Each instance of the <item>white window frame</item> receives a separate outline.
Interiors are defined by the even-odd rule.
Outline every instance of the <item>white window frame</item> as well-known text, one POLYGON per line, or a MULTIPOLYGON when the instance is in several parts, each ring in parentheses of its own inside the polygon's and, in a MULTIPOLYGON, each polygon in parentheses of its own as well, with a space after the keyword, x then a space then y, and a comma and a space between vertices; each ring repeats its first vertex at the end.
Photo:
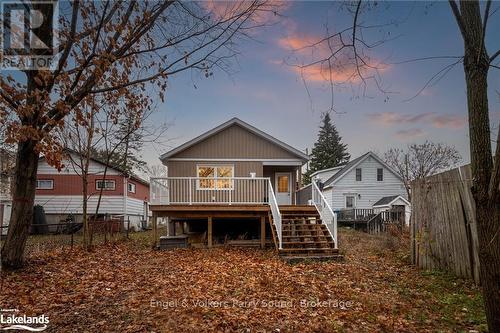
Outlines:
POLYGON ((362 181, 363 178, 362 173, 362 168, 355 168, 355 181, 362 181), (357 170, 360 170, 360 180, 357 179, 357 170))
POLYGON ((377 168, 376 175, 376 180, 380 182, 384 181, 384 168, 377 168), (382 174, 382 178, 380 181, 378 178, 378 171, 381 170, 382 170, 381 176, 382 174))
POLYGON ((96 188, 96 190, 101 190, 101 187, 100 188, 98 184, 104 182, 112 182, 113 186, 112 188, 108 188, 107 186, 104 186, 104 188, 102 188, 103 191, 111 191, 116 190, 116 184, 115 180, 109 179, 102 179, 100 180, 96 180, 95 186, 96 188))
POLYGON ((356 207, 357 195, 355 194, 345 194, 344 197, 344 208, 349 209, 355 209, 356 207), (349 197, 353 197, 354 199, 353 203, 353 207, 347 207, 347 198, 349 197))
POLYGON ((128 182, 127 185, 127 190, 130 194, 131 193, 135 194, 136 192, 136 184, 134 183, 128 182))
POLYGON ((36 184, 36 189, 39 190, 53 190, 54 188, 54 180, 52 179, 37 179, 36 184), (51 187, 41 187, 40 184, 42 182, 49 182, 50 186, 51 187))
MULTIPOLYGON (((199 168, 214 168, 214 187, 200 187, 200 179, 197 179, 196 184, 196 190, 202 191, 206 190, 209 191, 232 191, 234 188, 234 180, 230 180, 230 188, 217 188, 217 180, 230 178, 234 178, 234 165, 228 164, 213 165, 209 164, 200 164, 196 166, 196 177, 199 178, 199 168), (230 177, 217 177, 217 173, 218 175, 217 168, 227 167, 231 168, 231 172, 232 176, 230 177)), ((210 177, 202 177, 205 178, 212 178, 210 177)))

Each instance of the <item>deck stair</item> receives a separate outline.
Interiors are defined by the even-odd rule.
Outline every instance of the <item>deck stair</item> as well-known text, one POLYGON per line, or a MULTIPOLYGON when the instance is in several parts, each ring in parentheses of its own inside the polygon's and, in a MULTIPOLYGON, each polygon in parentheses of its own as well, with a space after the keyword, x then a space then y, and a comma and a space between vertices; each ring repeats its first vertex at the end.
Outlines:
MULTIPOLYGON (((306 260, 328 260, 342 258, 338 253, 338 249, 335 249, 335 244, 325 225, 321 223, 320 215, 314 206, 279 206, 282 218, 282 249, 278 249, 280 257, 290 262, 294 262, 306 260)), ((276 232, 272 223, 273 229, 273 234, 276 232)))

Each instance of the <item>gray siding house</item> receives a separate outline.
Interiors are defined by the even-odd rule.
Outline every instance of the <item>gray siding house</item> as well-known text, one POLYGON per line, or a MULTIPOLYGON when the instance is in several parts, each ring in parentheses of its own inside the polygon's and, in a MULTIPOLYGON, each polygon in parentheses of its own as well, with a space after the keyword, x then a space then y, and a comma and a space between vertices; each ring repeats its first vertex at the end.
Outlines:
POLYGON ((237 118, 233 118, 164 154, 159 158, 167 168, 167 177, 151 178, 151 206, 153 221, 154 247, 168 248, 181 239, 184 246, 203 246, 210 247, 222 245, 253 246, 265 247, 269 240, 273 242, 280 256, 288 260, 298 260, 316 258, 333 258, 338 256, 337 225, 336 217, 317 186, 312 189, 312 205, 299 205, 297 195, 298 185, 301 181, 301 168, 308 160, 308 156, 302 152, 237 118), (162 230, 163 235, 159 237, 158 218, 165 218, 168 226, 162 230))
MULTIPOLYGON (((219 190, 233 188, 238 179, 224 180, 224 178, 253 177, 257 179, 263 177, 271 179, 271 183, 275 191, 276 199, 280 205, 290 205, 296 203, 296 190, 301 177, 300 168, 308 160, 308 156, 300 151, 237 118, 232 119, 162 155, 159 159, 167 166, 168 177, 193 177, 214 178, 213 181, 204 179, 202 183, 191 184, 192 190, 199 190, 191 192, 191 202, 204 203, 219 201, 214 198, 198 191, 201 189, 206 190, 215 189, 219 190), (194 193, 198 193, 198 197, 193 197, 194 193)), ((258 192, 246 187, 243 193, 243 184, 241 185, 242 191, 232 192, 232 203, 252 203, 256 201, 258 192)), ((257 180, 255 186, 260 186, 257 180)), ((222 195, 217 191, 216 196, 222 195)), ((229 193, 224 193, 228 196, 229 201, 229 193)))

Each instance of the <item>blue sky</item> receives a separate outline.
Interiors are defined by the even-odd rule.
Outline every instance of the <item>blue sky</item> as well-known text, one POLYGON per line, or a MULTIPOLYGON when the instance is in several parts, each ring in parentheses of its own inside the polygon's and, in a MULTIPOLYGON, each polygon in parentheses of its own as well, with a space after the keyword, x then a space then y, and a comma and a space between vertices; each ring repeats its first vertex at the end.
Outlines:
MULTIPOLYGON (((153 121, 171 123, 166 135, 169 144, 147 146, 143 156, 149 163, 158 164, 158 155, 235 116, 302 150, 312 147, 315 142, 322 112, 329 107, 331 95, 327 83, 316 80, 308 80, 310 99, 300 76, 291 66, 282 63, 297 59, 291 49, 286 47, 291 41, 318 38, 325 34, 325 24, 332 30, 346 28, 352 18, 346 12, 338 10, 338 3, 326 2, 290 2, 279 22, 256 33, 256 41, 241 41, 239 49, 241 53, 231 75, 219 71, 207 80, 189 72, 170 78, 165 102, 159 105, 153 121)), ((465 87, 463 70, 460 63, 435 85, 427 88, 417 97, 410 100, 437 71, 452 61, 448 59, 396 64, 411 59, 434 56, 458 56, 462 54, 462 41, 447 2, 429 3, 400 1, 380 3, 379 8, 361 16, 365 23, 388 22, 395 19, 402 22, 387 29, 395 39, 377 48, 372 55, 387 64, 381 74, 383 87, 394 93, 384 94, 372 85, 368 87, 367 97, 352 92, 350 84, 334 92, 335 113, 330 113, 353 158, 369 150, 382 154, 390 147, 429 140, 455 145, 467 162, 469 158, 465 87)), ((500 119, 500 101, 494 91, 500 91, 500 70, 491 69, 489 79, 491 120, 495 129, 500 119)), ((487 44, 490 54, 500 48, 500 8, 490 19, 487 37, 487 44)), ((500 6, 500 2, 493 2, 492 11, 500 6)))

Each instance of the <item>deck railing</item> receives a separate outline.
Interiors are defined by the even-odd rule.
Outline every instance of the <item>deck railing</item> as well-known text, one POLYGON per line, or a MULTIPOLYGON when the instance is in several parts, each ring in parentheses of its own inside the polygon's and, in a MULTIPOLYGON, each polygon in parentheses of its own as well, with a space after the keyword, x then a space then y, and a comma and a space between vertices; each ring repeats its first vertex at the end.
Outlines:
POLYGON ((152 205, 167 205, 184 204, 188 205, 199 204, 269 204, 269 189, 270 183, 269 178, 257 177, 227 177, 221 178, 199 177, 166 177, 164 178, 152 178, 150 181, 150 200, 152 205))
POLYGON ((338 249, 337 228, 337 217, 331 208, 315 181, 312 181, 312 200, 314 205, 318 211, 320 215, 323 224, 325 224, 331 236, 334 241, 335 248, 338 249))
POLYGON ((276 233, 277 233, 279 249, 282 249, 282 225, 281 214, 279 210, 279 208, 272 186, 270 179, 268 179, 268 192, 269 204, 271 209, 271 213, 273 218, 273 224, 275 225, 276 233))

